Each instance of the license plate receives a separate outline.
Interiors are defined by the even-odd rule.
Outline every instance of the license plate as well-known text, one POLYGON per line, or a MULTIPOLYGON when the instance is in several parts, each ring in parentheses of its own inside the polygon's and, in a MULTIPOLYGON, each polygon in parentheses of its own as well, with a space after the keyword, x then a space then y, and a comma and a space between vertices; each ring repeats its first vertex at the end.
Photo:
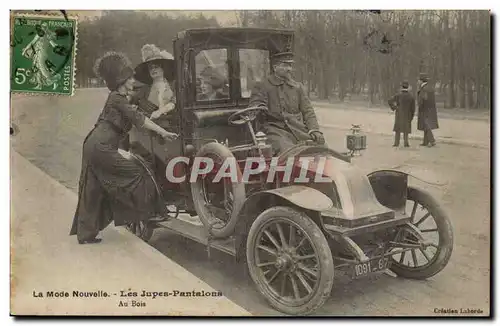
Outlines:
POLYGON ((363 263, 355 264, 354 267, 354 277, 358 278, 366 276, 370 274, 380 272, 385 270, 390 267, 390 262, 389 257, 383 257, 385 258, 376 259, 363 263))

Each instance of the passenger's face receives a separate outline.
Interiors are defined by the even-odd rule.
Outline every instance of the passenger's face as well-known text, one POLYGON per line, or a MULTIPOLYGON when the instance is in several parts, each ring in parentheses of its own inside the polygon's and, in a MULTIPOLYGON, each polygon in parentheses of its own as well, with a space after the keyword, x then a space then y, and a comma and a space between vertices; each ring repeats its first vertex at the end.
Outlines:
POLYGON ((212 93, 214 91, 213 86, 209 83, 208 79, 202 78, 201 83, 201 87, 202 93, 206 94, 208 93, 212 93))
POLYGON ((276 75, 282 78, 289 79, 287 78, 291 78, 291 74, 293 70, 293 66, 292 63, 290 63, 280 62, 274 66, 274 68, 276 75))
POLYGON ((125 87, 127 91, 129 91, 133 90, 135 81, 136 80, 132 77, 128 79, 127 80, 124 84, 125 87))
POLYGON ((153 63, 152 63, 148 65, 150 75, 152 79, 159 79, 164 77, 164 75, 162 67, 160 65, 153 63))

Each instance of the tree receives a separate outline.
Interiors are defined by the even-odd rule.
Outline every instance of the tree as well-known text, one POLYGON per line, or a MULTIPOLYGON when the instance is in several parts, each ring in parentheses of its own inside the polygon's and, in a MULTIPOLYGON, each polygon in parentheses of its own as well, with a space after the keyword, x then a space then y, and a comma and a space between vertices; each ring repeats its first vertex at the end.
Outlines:
POLYGON ((173 40, 178 32, 190 28, 214 27, 219 26, 215 18, 207 18, 201 14, 196 17, 181 16, 174 18, 161 13, 155 14, 138 11, 105 11, 102 16, 92 19, 81 21, 79 25, 78 51, 76 58, 76 79, 79 86, 87 87, 89 79, 94 77, 93 66, 96 60, 106 52, 111 51, 124 52, 135 66, 142 61, 141 52, 142 45, 150 43, 173 53, 173 40))
POLYGON ((490 108, 490 13, 486 11, 380 11, 259 11, 244 11, 246 26, 295 29, 296 72, 308 86, 309 91, 314 91, 320 99, 328 99, 334 96, 343 101, 348 92, 367 96, 371 104, 383 102, 399 88, 400 82, 405 78, 415 90, 419 72, 427 72, 436 86, 440 103, 452 108, 456 107, 457 99, 460 107, 476 108, 483 107, 490 108))

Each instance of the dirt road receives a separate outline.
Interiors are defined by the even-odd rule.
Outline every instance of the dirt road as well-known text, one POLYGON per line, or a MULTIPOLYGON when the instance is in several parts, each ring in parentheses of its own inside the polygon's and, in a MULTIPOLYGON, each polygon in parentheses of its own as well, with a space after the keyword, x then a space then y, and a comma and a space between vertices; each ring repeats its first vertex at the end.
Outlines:
MULTIPOLYGON (((324 315, 360 315, 364 316, 381 315, 422 315, 441 316, 437 309, 481 309, 484 315, 489 314, 490 244, 490 149, 476 148, 442 144, 434 148, 419 148, 416 141, 412 142, 413 147, 409 149, 393 149, 391 137, 368 134, 368 149, 356 162, 361 166, 365 167, 404 163, 415 164, 433 171, 438 177, 446 180, 448 184, 441 188, 429 188, 450 215, 455 231, 455 249, 449 264, 441 273, 426 281, 411 281, 382 275, 352 282, 342 277, 335 282, 331 297, 317 314, 324 315)), ((21 131, 11 139, 14 149, 69 188, 76 189, 81 161, 81 146, 85 136, 95 122, 107 94, 94 90, 86 92, 80 92, 72 99, 36 97, 32 98, 13 98, 12 116, 21 131)), ((259 294, 246 274, 244 265, 238 265, 227 255, 212 252, 212 259, 208 259, 204 247, 158 229, 151 242, 153 246, 235 302, 254 314, 263 315, 276 315, 259 294)), ((332 148, 345 149, 345 131, 325 129, 327 140, 332 148)), ((337 113, 321 111, 319 115, 334 120, 339 120, 337 113)), ((489 129, 489 123, 482 121, 478 128, 489 129)), ((453 133, 461 135, 463 130, 454 129, 453 133)), ((358 121, 358 116, 347 115, 354 121, 358 121)), ((362 115, 366 119, 368 113, 362 115)))

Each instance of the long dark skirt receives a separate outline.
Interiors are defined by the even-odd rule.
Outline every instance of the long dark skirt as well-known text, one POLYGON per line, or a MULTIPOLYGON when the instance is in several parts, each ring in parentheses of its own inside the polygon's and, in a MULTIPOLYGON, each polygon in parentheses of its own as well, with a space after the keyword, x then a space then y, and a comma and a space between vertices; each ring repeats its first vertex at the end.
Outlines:
POLYGON ((78 203, 71 230, 70 235, 77 234, 79 240, 89 239, 94 237, 114 220, 116 226, 124 225, 131 222, 146 220, 154 214, 157 195, 153 181, 142 166, 138 162, 124 158, 118 151, 118 145, 124 135, 117 133, 108 123, 99 123, 89 134, 85 140, 83 147, 82 168, 80 178, 78 203))

